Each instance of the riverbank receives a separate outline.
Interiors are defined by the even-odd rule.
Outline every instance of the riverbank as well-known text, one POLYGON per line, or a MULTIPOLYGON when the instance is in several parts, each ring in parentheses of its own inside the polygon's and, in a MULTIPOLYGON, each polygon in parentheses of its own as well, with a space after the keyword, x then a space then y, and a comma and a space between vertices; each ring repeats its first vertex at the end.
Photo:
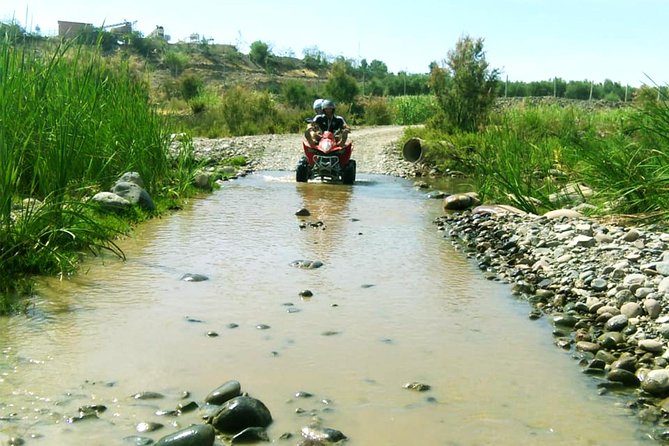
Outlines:
POLYGON ((490 212, 496 207, 482 207, 477 210, 443 216, 436 221, 438 228, 473 260, 490 280, 502 281, 509 284, 513 294, 529 302, 529 319, 548 317, 552 322, 555 345, 571 352, 585 373, 596 379, 601 393, 619 391, 627 406, 637 414, 642 423, 650 423, 656 426, 656 439, 669 442, 669 431, 666 427, 666 398, 669 394, 669 353, 667 346, 669 329, 669 235, 655 227, 637 228, 601 224, 586 218, 565 217, 551 218, 505 212, 490 212))

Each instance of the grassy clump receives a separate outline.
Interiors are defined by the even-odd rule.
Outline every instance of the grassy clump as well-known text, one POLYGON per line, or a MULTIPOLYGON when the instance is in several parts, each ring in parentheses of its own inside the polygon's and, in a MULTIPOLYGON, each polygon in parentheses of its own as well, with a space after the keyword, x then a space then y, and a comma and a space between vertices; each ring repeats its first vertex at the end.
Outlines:
POLYGON ((529 212, 538 213, 562 207, 565 203, 555 199, 555 194, 569 185, 585 185, 596 193, 587 200, 596 206, 594 213, 646 214, 666 219, 669 207, 669 107, 666 98, 640 101, 629 107, 593 110, 577 106, 529 105, 521 102, 515 106, 494 111, 485 126, 476 132, 455 131, 447 132, 435 127, 409 129, 404 138, 419 137, 425 140, 426 152, 423 160, 444 172, 452 170, 462 171, 474 178, 477 190, 486 201, 511 204, 529 212))
POLYGON ((26 43, 18 45, 6 35, 0 42, 0 187, 0 274, 3 278, 1 309, 18 290, 15 286, 28 274, 68 274, 74 271, 81 254, 108 250, 122 257, 123 253, 114 242, 120 231, 118 223, 86 201, 92 194, 110 187, 123 172, 132 171, 140 173, 147 191, 159 200, 169 189, 183 194, 192 177, 195 164, 186 156, 174 160, 169 155, 169 128, 149 103, 147 88, 138 72, 131 70, 123 59, 113 60, 102 58, 98 49, 62 43, 51 52, 38 51, 26 43))

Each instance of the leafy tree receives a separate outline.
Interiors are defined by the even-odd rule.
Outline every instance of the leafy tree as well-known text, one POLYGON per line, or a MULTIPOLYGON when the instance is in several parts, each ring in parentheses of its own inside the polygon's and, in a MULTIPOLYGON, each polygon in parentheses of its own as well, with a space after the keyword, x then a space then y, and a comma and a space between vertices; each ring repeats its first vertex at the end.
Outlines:
POLYGON ((454 50, 449 51, 445 70, 433 65, 431 76, 431 86, 437 98, 447 130, 475 131, 481 126, 485 124, 496 97, 496 90, 499 74, 497 69, 490 69, 483 50, 483 38, 474 39, 466 36, 458 40, 454 50))
POLYGON ((620 83, 612 81, 612 80, 606 78, 602 86, 603 93, 603 97, 608 100, 613 101, 622 101, 625 97, 625 89, 620 83))
POLYGON ((135 31, 130 34, 128 38, 128 46, 130 50, 137 54, 147 58, 154 58, 163 54, 167 46, 167 42, 164 39, 152 37, 143 37, 141 33, 135 31))
POLYGON ((425 75, 410 74, 403 71, 396 75, 394 74, 390 74, 384 79, 387 94, 391 96, 403 96, 405 95, 412 96, 424 94, 429 94, 429 77, 425 75))
POLYGON ((571 81, 567 86, 565 93, 565 97, 572 99, 588 100, 590 97, 590 93, 592 85, 591 81, 571 81))
POLYGON ((528 92, 530 96, 535 96, 539 97, 546 96, 553 96, 554 91, 553 84, 548 81, 534 81, 529 83, 528 88, 528 92))
POLYGON ((386 91, 384 83, 378 79, 374 78, 367 82, 366 81, 365 90, 365 94, 376 96, 384 96, 386 91))
POLYGON ((352 75, 348 74, 348 64, 344 61, 340 60, 333 64, 328 80, 325 85, 325 90, 327 94, 337 102, 342 102, 351 103, 359 92, 359 87, 357 81, 352 75))
POLYGON ((383 62, 375 59, 369 64, 369 68, 368 70, 370 78, 374 78, 383 79, 388 75, 388 70, 387 65, 383 62))
POLYGON ((251 44, 250 48, 249 57, 251 61, 263 67, 267 67, 267 63, 268 63, 271 52, 270 51, 269 45, 261 41, 256 41, 251 44))

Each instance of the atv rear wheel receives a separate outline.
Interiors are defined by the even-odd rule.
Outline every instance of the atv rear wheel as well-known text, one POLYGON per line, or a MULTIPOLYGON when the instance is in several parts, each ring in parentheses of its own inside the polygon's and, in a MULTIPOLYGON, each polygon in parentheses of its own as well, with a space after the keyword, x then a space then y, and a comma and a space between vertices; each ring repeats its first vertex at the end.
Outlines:
POLYGON ((308 162, 306 157, 302 157, 297 165, 296 172, 296 182, 308 182, 309 172, 308 162))
POLYGON ((356 160, 349 160, 348 164, 347 164, 342 173, 342 183, 348 185, 354 184, 356 177, 356 160))

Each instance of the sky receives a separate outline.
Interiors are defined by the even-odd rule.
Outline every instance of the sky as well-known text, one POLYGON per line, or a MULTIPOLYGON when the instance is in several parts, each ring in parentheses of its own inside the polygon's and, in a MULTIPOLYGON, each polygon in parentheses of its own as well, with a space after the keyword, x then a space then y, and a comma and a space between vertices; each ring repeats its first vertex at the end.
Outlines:
POLYGON ((273 54, 303 58, 305 49, 318 51, 330 57, 385 62, 389 72, 428 73, 431 62, 443 63, 458 40, 466 36, 483 39, 485 56, 491 68, 500 70, 500 80, 531 82, 554 79, 601 82, 607 79, 634 87, 669 84, 669 0, 657 0, 336 0, 327 2, 302 0, 200 0, 195 2, 160 0, 116 0, 107 2, 91 0, 5 0, 0 3, 0 21, 16 21, 28 31, 39 29, 45 35, 57 35, 58 20, 90 23, 99 26, 128 21, 133 23, 133 29, 147 35, 160 24, 171 38, 170 42, 186 41, 193 32, 220 44, 232 44, 246 54, 252 42, 261 41, 268 44, 273 54))

